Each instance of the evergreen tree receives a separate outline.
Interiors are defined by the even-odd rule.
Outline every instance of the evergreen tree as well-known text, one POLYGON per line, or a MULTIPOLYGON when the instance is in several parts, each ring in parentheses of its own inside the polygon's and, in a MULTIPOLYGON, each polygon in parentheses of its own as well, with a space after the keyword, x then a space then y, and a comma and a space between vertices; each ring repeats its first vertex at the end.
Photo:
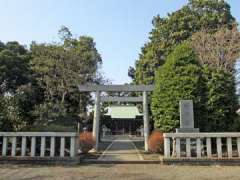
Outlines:
POLYGON ((201 74, 201 68, 197 61, 197 57, 188 42, 184 42, 175 48, 173 52, 168 56, 165 64, 158 70, 156 74, 155 85, 155 89, 153 93, 151 106, 152 110, 155 127, 165 132, 174 131, 179 125, 179 101, 184 99, 188 100, 189 99, 193 100, 194 104, 194 108, 195 126, 203 130, 205 123, 206 119, 205 114, 206 114, 204 94, 205 90, 201 74))

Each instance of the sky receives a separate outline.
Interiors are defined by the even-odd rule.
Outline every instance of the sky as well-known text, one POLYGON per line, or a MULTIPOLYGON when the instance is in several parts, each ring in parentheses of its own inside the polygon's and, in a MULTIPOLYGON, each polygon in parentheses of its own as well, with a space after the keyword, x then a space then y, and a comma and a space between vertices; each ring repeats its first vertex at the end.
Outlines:
MULTIPOLYGON (((93 37, 96 43, 97 48, 102 57, 103 61, 101 72, 103 72, 105 77, 110 80, 114 84, 123 84, 131 81, 127 74, 129 66, 133 66, 140 53, 141 48, 148 40, 149 33, 152 28, 152 20, 154 16, 159 15, 163 17, 168 13, 177 10, 187 3, 187 0, 98 0, 0 0, 0 41, 4 42, 11 41, 17 41, 24 45, 28 46, 33 40, 39 43, 48 43, 58 41, 57 33, 62 25, 67 26, 75 37, 86 35, 93 37)), ((240 0, 226 0, 231 6, 232 15, 240 22, 240 13, 239 9, 240 5, 240 0)))

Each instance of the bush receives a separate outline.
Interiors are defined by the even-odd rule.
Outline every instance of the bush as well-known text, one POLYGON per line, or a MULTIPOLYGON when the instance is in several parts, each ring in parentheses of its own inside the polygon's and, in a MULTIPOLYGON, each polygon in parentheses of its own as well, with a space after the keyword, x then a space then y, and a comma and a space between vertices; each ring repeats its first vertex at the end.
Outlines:
POLYGON ((94 140, 93 136, 91 132, 84 132, 79 134, 81 135, 79 136, 80 140, 80 148, 83 154, 84 153, 88 153, 90 149, 91 150, 95 145, 95 138, 94 140))
POLYGON ((203 67, 203 74, 207 90, 206 96, 207 98, 207 123, 203 131, 213 131, 217 132, 224 131, 239 131, 239 121, 236 112, 238 108, 238 104, 235 85, 235 81, 234 74, 225 71, 225 70, 219 68, 215 68, 203 67))
POLYGON ((149 138, 148 143, 149 147, 149 151, 153 153, 161 153, 161 155, 164 151, 164 142, 163 133, 160 131, 156 130, 154 131, 153 131, 149 138))

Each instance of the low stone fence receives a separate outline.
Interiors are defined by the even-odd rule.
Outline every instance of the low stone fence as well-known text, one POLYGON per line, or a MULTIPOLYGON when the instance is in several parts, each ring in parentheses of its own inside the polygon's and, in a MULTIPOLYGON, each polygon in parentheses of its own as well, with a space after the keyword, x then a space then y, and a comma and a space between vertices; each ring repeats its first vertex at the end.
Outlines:
POLYGON ((54 158, 58 157, 63 158, 73 158, 77 157, 78 153, 79 145, 79 134, 72 132, 0 132, 0 158, 6 159, 10 157, 10 159, 14 157, 19 159, 24 158, 32 158, 36 157, 40 159, 43 158, 54 158))
POLYGON ((202 158, 211 159, 215 158, 216 159, 231 158, 231 159, 240 157, 240 133, 164 133, 164 158, 169 158, 173 157, 178 158, 198 158, 196 159, 202 158))

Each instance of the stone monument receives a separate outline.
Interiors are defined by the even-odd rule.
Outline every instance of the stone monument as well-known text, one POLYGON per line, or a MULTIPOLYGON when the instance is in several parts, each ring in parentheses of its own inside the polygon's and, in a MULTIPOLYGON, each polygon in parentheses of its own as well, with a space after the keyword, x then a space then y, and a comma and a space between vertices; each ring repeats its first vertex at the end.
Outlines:
POLYGON ((180 128, 177 128, 176 131, 178 133, 194 133, 199 132, 199 128, 194 128, 194 118, 193 105, 193 101, 191 100, 182 100, 179 102, 180 110, 180 128))

